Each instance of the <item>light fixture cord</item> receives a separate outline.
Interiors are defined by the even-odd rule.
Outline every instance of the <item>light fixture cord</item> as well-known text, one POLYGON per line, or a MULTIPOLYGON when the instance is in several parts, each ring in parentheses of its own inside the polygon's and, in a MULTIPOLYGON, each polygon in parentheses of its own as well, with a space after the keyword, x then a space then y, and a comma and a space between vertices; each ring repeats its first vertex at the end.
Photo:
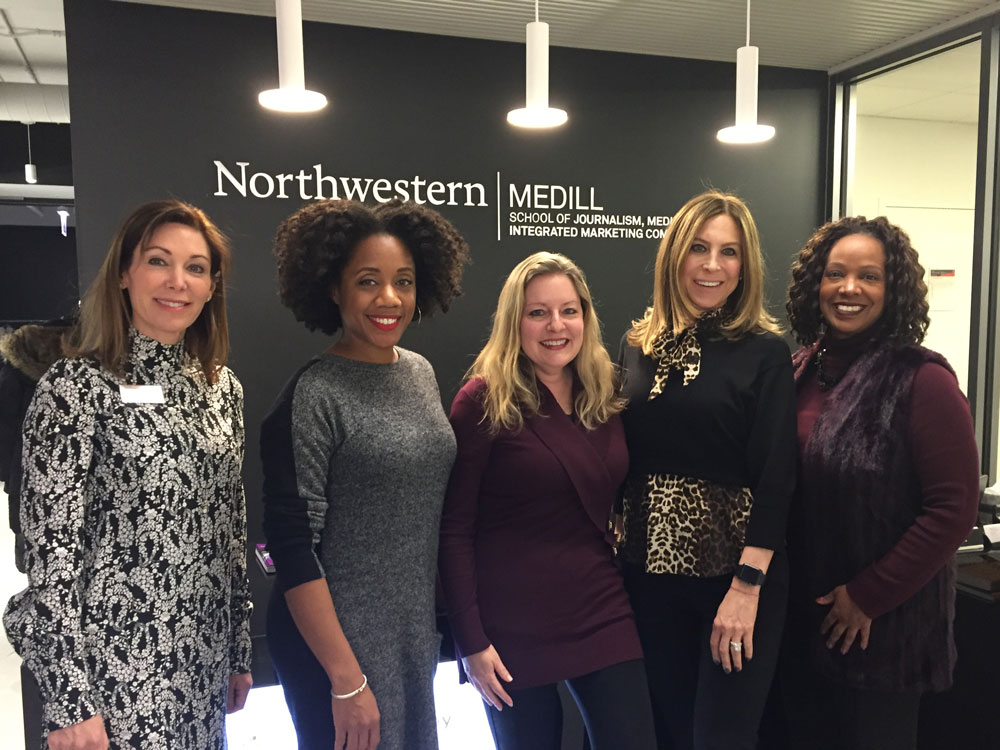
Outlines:
POLYGON ((535 0, 535 22, 539 22, 539 0, 535 0))
POLYGON ((27 130, 28 148, 28 156, 29 154, 28 163, 32 163, 31 149, 30 128, 30 124, 26 123, 25 122, 27 130))
POLYGON ((750 16, 751 0, 747 0, 747 6, 746 29, 746 46, 750 46, 750 16))

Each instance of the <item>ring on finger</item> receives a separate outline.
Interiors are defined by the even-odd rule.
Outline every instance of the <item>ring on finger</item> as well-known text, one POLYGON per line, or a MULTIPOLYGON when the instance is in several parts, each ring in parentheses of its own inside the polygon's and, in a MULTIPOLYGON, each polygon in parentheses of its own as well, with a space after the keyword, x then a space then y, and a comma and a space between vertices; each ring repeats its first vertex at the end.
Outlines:
POLYGON ((741 652, 743 646, 742 642, 730 641, 730 647, 733 651, 737 652, 741 652))

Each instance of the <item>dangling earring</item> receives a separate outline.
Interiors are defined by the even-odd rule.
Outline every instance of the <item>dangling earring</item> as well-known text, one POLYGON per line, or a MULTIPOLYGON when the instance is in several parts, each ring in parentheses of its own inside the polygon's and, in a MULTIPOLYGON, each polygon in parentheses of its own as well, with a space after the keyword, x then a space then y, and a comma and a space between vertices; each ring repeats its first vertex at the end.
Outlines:
POLYGON ((422 314, 419 305, 417 305, 416 308, 416 317, 415 324, 419 325, 422 319, 422 314))

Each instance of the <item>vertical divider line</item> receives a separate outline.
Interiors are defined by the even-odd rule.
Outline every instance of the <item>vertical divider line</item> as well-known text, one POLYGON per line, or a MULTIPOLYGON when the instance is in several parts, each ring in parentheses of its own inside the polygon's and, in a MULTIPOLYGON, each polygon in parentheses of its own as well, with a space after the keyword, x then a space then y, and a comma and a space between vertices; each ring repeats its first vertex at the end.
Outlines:
POLYGON ((500 188, 501 182, 499 169, 496 173, 497 197, 497 241, 501 241, 501 192, 500 188))

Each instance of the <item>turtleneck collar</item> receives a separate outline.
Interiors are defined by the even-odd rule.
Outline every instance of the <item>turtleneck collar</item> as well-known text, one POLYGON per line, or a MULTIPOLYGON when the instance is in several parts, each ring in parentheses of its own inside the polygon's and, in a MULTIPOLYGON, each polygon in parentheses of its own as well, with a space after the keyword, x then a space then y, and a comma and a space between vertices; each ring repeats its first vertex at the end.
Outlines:
POLYGON ((819 349, 824 351, 823 366, 828 375, 838 379, 846 372, 859 356, 870 348, 874 333, 874 329, 870 328, 856 335, 846 338, 832 337, 828 330, 819 343, 819 349))
POLYGON ((182 370, 185 357, 184 340, 172 345, 165 345, 139 332, 133 328, 129 334, 129 369, 134 376, 158 382, 166 377, 172 376, 182 370))

